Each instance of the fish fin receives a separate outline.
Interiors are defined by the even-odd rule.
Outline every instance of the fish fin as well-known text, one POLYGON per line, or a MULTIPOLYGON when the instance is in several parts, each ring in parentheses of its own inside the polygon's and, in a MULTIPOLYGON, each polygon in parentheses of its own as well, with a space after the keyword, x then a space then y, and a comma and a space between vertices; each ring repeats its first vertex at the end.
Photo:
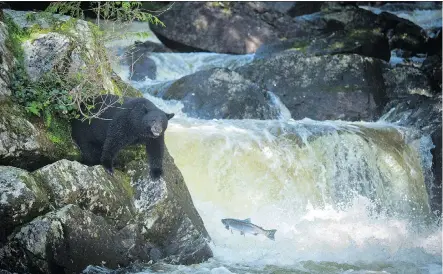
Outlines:
POLYGON ((248 223, 251 223, 251 218, 247 218, 247 219, 241 221, 248 223))
POLYGON ((225 225, 225 227, 228 231, 229 230, 229 226, 227 225, 225 225))
POLYGON ((268 230, 266 231, 266 235, 269 239, 274 240, 275 240, 275 234, 277 230, 273 229, 272 230, 268 230))

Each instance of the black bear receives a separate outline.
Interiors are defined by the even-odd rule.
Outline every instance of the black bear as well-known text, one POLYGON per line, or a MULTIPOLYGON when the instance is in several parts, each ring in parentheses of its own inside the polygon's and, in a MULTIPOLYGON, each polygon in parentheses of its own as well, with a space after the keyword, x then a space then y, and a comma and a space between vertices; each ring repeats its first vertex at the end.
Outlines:
POLYGON ((72 137, 81 150, 83 163, 87 165, 93 165, 102 164, 105 169, 108 173, 113 174, 113 161, 118 152, 126 146, 138 144, 145 144, 150 168, 150 176, 155 179, 163 174, 163 170, 162 165, 165 146, 164 139, 164 133, 168 125, 168 120, 172 118, 174 114, 167 114, 155 106, 152 102, 145 98, 120 97, 108 94, 99 96, 94 99, 92 112, 96 114, 97 118, 83 121, 76 119, 72 120, 72 137))

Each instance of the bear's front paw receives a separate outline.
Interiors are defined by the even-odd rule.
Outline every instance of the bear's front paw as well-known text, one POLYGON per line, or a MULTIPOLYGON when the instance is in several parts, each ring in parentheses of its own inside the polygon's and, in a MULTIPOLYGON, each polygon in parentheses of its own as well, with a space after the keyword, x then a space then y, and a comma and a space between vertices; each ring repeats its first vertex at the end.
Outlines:
POLYGON ((150 177, 153 179, 157 179, 164 174, 163 173, 163 172, 161 168, 154 168, 150 170, 150 177))

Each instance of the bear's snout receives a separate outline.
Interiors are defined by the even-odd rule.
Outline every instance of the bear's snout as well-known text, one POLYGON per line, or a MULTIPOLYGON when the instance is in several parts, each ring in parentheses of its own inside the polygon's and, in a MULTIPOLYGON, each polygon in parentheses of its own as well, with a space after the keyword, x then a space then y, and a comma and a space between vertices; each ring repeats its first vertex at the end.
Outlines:
POLYGON ((151 126, 151 130, 152 134, 156 137, 160 136, 163 130, 163 128, 161 124, 162 123, 157 122, 155 123, 153 123, 155 124, 151 126))

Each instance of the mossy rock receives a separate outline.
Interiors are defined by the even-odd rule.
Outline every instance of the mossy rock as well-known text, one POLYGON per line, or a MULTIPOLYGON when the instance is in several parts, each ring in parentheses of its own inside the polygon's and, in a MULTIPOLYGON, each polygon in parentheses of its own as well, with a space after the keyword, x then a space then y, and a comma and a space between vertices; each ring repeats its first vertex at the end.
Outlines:
POLYGON ((55 120, 48 130, 42 118, 34 117, 28 115, 23 107, 8 100, 0 102, 0 128, 3 133, 0 137, 0 165, 14 166, 32 171, 46 165, 61 159, 66 158, 74 160, 80 159, 80 155, 78 150, 72 141, 70 135, 70 127, 67 121, 59 120, 55 120))

